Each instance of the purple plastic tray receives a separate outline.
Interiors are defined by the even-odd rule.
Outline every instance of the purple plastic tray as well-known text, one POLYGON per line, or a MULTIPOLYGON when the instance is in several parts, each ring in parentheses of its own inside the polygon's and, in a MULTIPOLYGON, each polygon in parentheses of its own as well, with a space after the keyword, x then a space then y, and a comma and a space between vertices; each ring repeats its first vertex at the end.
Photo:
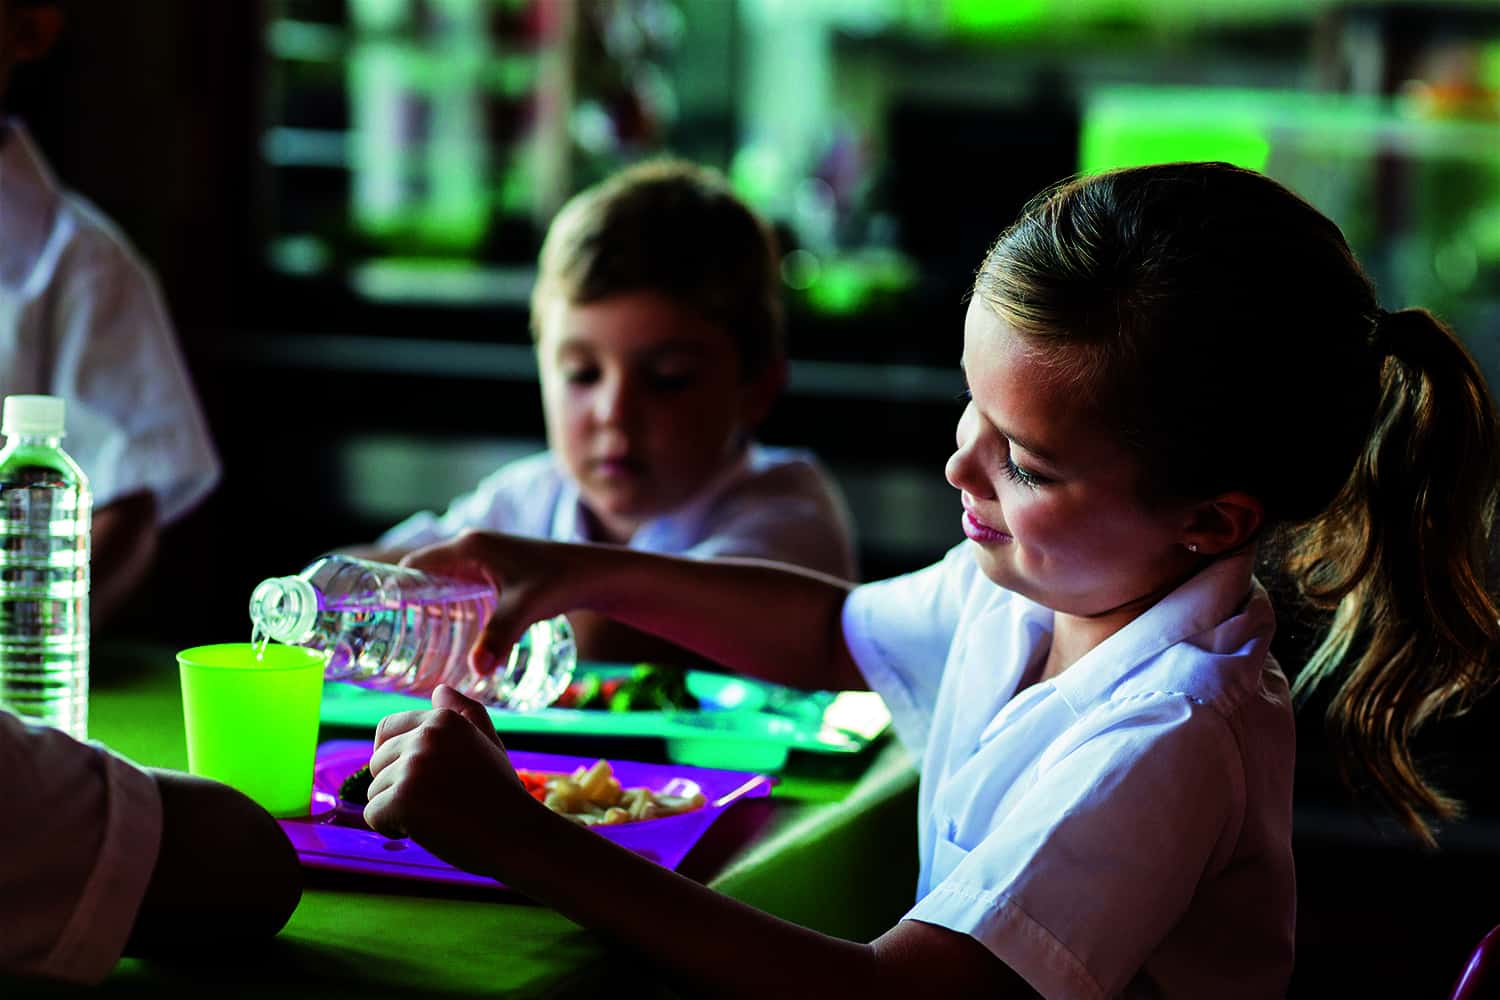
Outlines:
MULTIPOLYGON (((494 879, 453 868, 409 839, 389 839, 365 826, 358 808, 343 805, 336 796, 342 781, 369 761, 372 743, 358 740, 327 741, 318 748, 310 816, 279 820, 305 867, 467 886, 505 887, 494 879)), ((712 769, 665 763, 651 763, 610 759, 613 772, 625 787, 644 786, 660 792, 673 784, 672 793, 685 794, 681 781, 695 782, 708 801, 702 809, 659 819, 592 828, 599 834, 669 869, 675 869, 702 835, 736 801, 767 796, 775 779, 753 772, 712 769)), ((590 767, 597 758, 508 750, 509 758, 518 769, 570 773, 579 766, 590 767)))

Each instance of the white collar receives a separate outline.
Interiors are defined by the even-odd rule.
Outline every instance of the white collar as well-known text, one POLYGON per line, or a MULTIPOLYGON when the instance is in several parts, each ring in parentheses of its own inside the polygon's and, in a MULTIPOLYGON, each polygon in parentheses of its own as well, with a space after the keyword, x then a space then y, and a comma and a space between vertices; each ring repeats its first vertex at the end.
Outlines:
POLYGON ((1231 673, 1206 671, 1181 680, 1201 689, 1184 692, 1207 700, 1222 691, 1235 698, 1259 687, 1260 666, 1274 626, 1274 614, 1265 591, 1253 577, 1253 549, 1212 562, 1062 672, 1052 683, 1077 713, 1122 688, 1129 689, 1133 675, 1178 643, 1198 637, 1196 648, 1255 668, 1231 673))

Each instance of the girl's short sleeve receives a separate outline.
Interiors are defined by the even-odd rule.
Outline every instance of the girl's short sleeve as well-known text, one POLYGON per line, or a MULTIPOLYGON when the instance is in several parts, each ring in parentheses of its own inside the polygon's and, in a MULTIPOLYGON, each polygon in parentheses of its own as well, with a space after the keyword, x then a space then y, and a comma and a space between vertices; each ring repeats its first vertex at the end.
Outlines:
POLYGON ((892 713, 893 725, 902 742, 917 757, 925 747, 944 670, 965 604, 978 569, 965 543, 950 550, 941 562, 910 574, 857 587, 845 601, 842 619, 845 642, 871 689, 880 694, 892 713))
POLYGON ((1004 819, 967 813, 962 789, 948 788, 934 806, 938 883, 906 916, 973 935, 1045 996, 1102 997, 1119 995, 1189 909, 1201 880, 1226 861, 1244 817, 1243 769, 1230 725, 1223 717, 1181 695, 1154 693, 1104 705, 1049 751, 1034 780, 1006 805, 1004 819))

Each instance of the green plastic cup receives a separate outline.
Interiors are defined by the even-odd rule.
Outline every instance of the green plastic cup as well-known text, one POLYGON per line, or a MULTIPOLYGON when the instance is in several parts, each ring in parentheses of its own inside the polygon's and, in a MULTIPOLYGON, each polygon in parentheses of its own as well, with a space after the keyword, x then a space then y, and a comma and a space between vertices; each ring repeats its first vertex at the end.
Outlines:
POLYGON ((309 814, 324 670, 324 654, 295 646, 267 645, 260 660, 252 643, 227 643, 194 647, 178 653, 189 769, 194 774, 220 781, 241 790, 274 816, 285 817, 309 814))

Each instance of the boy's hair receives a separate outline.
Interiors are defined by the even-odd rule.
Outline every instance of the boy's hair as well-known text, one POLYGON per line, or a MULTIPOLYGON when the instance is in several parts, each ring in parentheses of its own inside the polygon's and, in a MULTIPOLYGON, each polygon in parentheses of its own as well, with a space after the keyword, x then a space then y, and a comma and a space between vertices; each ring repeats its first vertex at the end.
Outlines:
POLYGON ((637 164, 574 196, 553 220, 541 249, 538 278, 530 300, 533 335, 538 335, 546 305, 557 298, 583 305, 630 292, 653 291, 695 310, 705 319, 725 329, 736 342, 744 380, 757 376, 784 357, 779 261, 774 236, 768 225, 736 196, 717 172, 681 160, 663 159, 637 164))
POLYGON ((1332 613, 1331 628, 1297 679, 1299 697, 1341 668, 1347 668, 1328 710, 1345 774, 1365 773, 1409 829, 1431 842, 1425 815, 1452 816, 1458 804, 1432 788, 1418 772, 1408 744, 1413 731, 1430 716, 1465 706, 1492 683, 1500 613, 1486 586, 1488 536, 1497 500, 1497 436, 1495 406, 1475 362, 1450 330, 1422 309, 1385 312, 1337 226, 1302 199, 1264 175, 1220 163, 1184 163, 1127 169, 1070 181, 1034 199, 986 255, 973 293, 1036 347, 1137 456, 1143 471, 1142 498, 1199 500, 1237 489, 1263 501, 1267 525, 1278 525, 1281 557, 1303 597, 1332 613))

